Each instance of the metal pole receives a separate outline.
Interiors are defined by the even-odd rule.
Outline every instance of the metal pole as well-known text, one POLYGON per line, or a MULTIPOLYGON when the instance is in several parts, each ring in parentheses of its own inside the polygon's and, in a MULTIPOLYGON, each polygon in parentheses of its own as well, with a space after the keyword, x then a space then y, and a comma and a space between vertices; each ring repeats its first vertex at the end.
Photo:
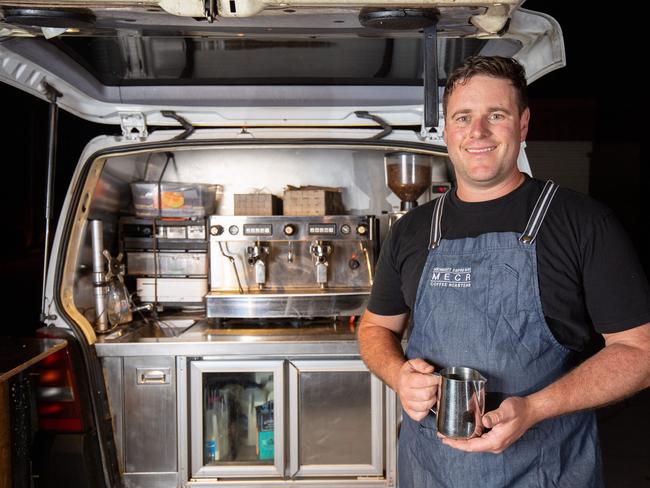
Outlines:
POLYGON ((105 283, 104 260, 103 252, 104 248, 103 233, 103 222, 100 220, 91 220, 91 224, 93 267, 93 278, 96 315, 95 330, 98 332, 105 332, 109 330, 110 326, 106 309, 107 293, 107 288, 105 283))
POLYGON ((46 299, 46 286, 48 263, 50 240, 50 230, 52 215, 52 204, 54 189, 54 177, 56 157, 56 144, 58 124, 58 112, 57 99, 62 95, 48 84, 45 84, 46 95, 50 102, 49 109, 48 143, 47 170, 47 180, 45 206, 45 237, 44 248, 42 302, 41 321, 53 320, 57 317, 46 313, 47 308, 46 299))

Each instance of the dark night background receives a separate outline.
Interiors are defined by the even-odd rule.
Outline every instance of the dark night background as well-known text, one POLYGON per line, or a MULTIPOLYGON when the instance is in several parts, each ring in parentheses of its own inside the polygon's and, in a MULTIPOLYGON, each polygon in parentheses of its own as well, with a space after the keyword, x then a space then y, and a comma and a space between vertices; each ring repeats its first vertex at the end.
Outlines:
MULTIPOLYGON (((596 8, 594 3, 580 3, 581 10, 566 8, 574 2, 530 0, 523 7, 552 15, 562 27, 566 49, 567 66, 548 75, 530 85, 531 127, 528 139, 531 146, 537 141, 593 141, 589 162, 589 194, 612 208, 630 235, 637 249, 647 276, 650 264, 649 240, 645 198, 649 193, 648 168, 641 163, 641 132, 647 104, 641 86, 642 53, 641 26, 629 9, 624 12, 611 8, 606 11, 596 8)), ((5 210, 0 267, 4 283, 2 297, 4 319, 0 329, 0 335, 30 335, 37 325, 41 299, 47 143, 47 104, 1 83, 2 117, 3 176, 1 208, 5 210)), ((650 433, 648 410, 650 399, 647 391, 635 398, 601 411, 600 415, 605 459, 611 486, 650 486, 650 448, 643 441, 650 433)), ((118 133, 121 129, 93 124, 60 111, 57 157, 56 186, 52 233, 72 173, 84 146, 90 138, 103 133, 118 133)), ((531 165, 535 173, 535 162, 531 157, 531 165)))

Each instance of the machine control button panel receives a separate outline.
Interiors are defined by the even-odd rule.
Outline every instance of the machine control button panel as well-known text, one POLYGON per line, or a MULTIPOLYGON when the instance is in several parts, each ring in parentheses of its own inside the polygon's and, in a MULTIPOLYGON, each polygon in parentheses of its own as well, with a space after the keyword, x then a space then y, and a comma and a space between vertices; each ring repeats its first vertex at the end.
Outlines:
POLYGON ((337 225, 333 223, 308 223, 308 234, 314 236, 336 236, 337 232, 337 225))
POLYGON ((244 224, 243 229, 243 236, 259 236, 268 237, 273 235, 273 228, 272 224, 256 223, 258 224, 244 224))
POLYGON ((211 241, 291 241, 296 242, 316 240, 330 241, 349 240, 373 240, 373 233, 374 217, 370 216, 343 215, 327 216, 228 216, 214 215, 210 217, 209 224, 206 228, 206 233, 211 241))

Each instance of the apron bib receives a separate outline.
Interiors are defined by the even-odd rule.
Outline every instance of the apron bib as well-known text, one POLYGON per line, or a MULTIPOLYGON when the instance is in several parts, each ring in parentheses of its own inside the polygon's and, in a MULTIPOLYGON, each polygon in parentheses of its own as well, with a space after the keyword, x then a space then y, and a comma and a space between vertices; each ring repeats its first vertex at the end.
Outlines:
MULTIPOLYGON (((549 181, 540 195, 523 234, 509 232, 489 233, 473 238, 446 240, 441 238, 442 212, 446 194, 438 199, 433 213, 428 257, 419 283, 412 319, 412 329, 406 351, 406 358, 422 358, 439 369, 451 366, 464 366, 478 369, 487 379, 486 412, 497 408, 502 400, 510 396, 524 396, 547 386, 573 367, 570 350, 557 342, 545 322, 539 293, 535 239, 558 186, 549 181)), ((596 422, 594 412, 580 412, 541 422, 532 428, 501 454, 483 453, 466 453, 443 445, 436 435, 435 417, 431 414, 418 422, 403 414, 399 443, 399 488, 560 487, 574 488, 603 486, 596 422)))

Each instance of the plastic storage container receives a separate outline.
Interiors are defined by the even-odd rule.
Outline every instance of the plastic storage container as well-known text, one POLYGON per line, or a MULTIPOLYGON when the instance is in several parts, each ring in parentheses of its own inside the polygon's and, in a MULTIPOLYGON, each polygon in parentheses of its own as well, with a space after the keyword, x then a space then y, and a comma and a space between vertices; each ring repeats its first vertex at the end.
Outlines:
POLYGON ((202 217, 213 213, 215 206, 215 194, 216 186, 204 184, 170 183, 166 182, 160 184, 161 194, 159 199, 158 192, 158 183, 152 182, 136 182, 131 185, 135 215, 139 217, 177 217, 181 218, 202 217))

